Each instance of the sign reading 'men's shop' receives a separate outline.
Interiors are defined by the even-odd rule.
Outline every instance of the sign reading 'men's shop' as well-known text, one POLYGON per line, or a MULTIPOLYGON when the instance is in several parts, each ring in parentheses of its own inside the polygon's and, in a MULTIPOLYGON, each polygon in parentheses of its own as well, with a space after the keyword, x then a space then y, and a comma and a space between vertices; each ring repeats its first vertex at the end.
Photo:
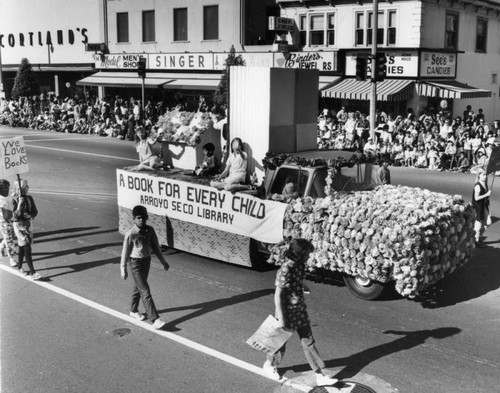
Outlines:
POLYGON ((287 204, 269 200, 263 200, 244 193, 231 193, 206 186, 162 177, 154 177, 139 173, 117 170, 118 200, 118 206, 130 209, 137 205, 144 205, 150 214, 165 216, 236 234, 250 237, 268 243, 277 243, 283 240, 283 219, 287 204))
POLYGON ((0 139, 0 177, 5 178, 28 172, 29 170, 28 163, 28 159, 23 137, 13 137, 15 138, 4 139, 0 139))

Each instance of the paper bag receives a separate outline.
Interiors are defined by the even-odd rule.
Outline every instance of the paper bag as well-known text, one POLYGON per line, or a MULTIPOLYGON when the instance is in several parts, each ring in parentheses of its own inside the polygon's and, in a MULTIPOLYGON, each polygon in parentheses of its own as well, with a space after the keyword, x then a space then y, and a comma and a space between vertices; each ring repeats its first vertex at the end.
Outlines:
POLYGON ((270 314, 258 329, 246 342, 248 345, 257 350, 268 353, 273 353, 278 351, 288 339, 292 336, 293 332, 286 330, 279 325, 279 322, 272 316, 270 314))

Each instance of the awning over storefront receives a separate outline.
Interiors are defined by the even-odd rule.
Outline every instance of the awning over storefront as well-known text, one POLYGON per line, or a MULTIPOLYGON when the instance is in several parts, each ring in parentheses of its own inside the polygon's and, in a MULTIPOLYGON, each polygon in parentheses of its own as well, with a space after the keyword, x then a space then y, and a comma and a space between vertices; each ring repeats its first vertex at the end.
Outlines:
MULTIPOLYGON (((145 86, 151 88, 185 89, 196 90, 214 90, 218 85, 220 81, 220 75, 216 74, 188 74, 184 73, 180 74, 172 73, 146 73, 145 86)), ((102 71, 82 79, 76 85, 93 86, 120 87, 142 87, 142 78, 139 77, 136 72, 102 72, 102 71)))
MULTIPOLYGON (((323 97, 356 100, 370 100, 371 94, 371 81, 358 81, 355 79, 345 79, 340 82, 326 89, 321 92, 323 97)), ((404 80, 394 79, 392 80, 386 80, 377 83, 377 100, 382 101, 405 101, 409 99, 413 96, 413 80, 404 80)))
POLYGON ((341 77, 339 76, 328 76, 320 75, 319 78, 319 89, 320 91, 325 89, 336 83, 340 81, 341 77))
POLYGON ((428 80, 426 81, 419 81, 417 84, 417 91, 419 96, 436 97, 450 99, 482 98, 491 97, 491 91, 477 88, 455 81, 438 81, 428 80))

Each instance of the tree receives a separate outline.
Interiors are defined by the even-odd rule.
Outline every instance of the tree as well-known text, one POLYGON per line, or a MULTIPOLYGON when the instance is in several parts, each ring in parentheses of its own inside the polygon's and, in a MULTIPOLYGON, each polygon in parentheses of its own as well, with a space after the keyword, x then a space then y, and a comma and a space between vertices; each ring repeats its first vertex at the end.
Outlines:
POLYGON ((40 87, 38 82, 33 72, 32 67, 27 58, 23 58, 17 72, 15 79, 14 86, 12 90, 12 98, 16 100, 20 97, 28 97, 40 94, 40 87))
POLYGON ((229 67, 234 66, 245 66, 245 62, 241 55, 236 55, 234 46, 231 47, 229 54, 225 61, 225 66, 223 71, 220 82, 214 95, 214 100, 215 104, 221 107, 228 107, 228 100, 229 78, 229 67))

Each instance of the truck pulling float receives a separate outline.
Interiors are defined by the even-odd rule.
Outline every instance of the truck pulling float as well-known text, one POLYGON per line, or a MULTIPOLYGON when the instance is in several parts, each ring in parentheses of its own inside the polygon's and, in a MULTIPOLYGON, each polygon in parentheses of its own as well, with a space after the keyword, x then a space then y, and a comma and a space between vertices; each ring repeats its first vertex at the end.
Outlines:
MULTIPOLYGON (((311 240, 315 248, 308 262, 309 269, 316 272, 335 271, 342 274, 346 285, 353 294, 364 299, 376 299, 386 286, 392 286, 403 296, 412 298, 422 293, 426 288, 468 261, 474 248, 474 209, 463 198, 416 188, 372 184, 371 170, 376 158, 347 152, 320 152, 306 149, 316 142, 316 119, 317 95, 305 92, 307 105, 314 108, 307 117, 301 107, 304 122, 299 125, 297 113, 292 113, 291 126, 286 127, 282 117, 277 120, 265 106, 273 106, 273 93, 267 95, 267 100, 257 93, 244 94, 231 94, 230 108, 252 108, 252 101, 263 107, 269 121, 263 134, 239 129, 237 120, 231 123, 231 137, 239 136, 252 147, 248 157, 257 173, 260 169, 262 182, 259 192, 235 192, 219 191, 209 186, 210 179, 192 176, 186 173, 199 163, 199 154, 193 153, 191 162, 182 162, 176 152, 171 171, 144 172, 132 167, 117 170, 119 230, 122 234, 132 225, 131 208, 140 203, 148 208, 151 225, 155 227, 161 244, 183 251, 222 261, 259 269, 279 262, 289 239, 301 237, 311 240), (297 194, 290 196, 282 196, 283 187, 292 180, 297 187, 297 194), (279 154, 267 154, 269 150, 275 151, 281 149, 279 154), (288 140, 282 139, 288 131, 288 140)), ((310 86, 318 74, 308 70, 256 70, 236 66, 231 72, 231 92, 245 90, 260 73, 260 90, 272 91, 274 84, 288 78, 294 83, 294 112, 298 110, 297 90, 310 86)), ((230 118, 238 119, 238 110, 231 111, 230 118)), ((245 110, 241 117, 250 118, 245 110)), ((211 132, 205 132, 206 141, 211 132)))

